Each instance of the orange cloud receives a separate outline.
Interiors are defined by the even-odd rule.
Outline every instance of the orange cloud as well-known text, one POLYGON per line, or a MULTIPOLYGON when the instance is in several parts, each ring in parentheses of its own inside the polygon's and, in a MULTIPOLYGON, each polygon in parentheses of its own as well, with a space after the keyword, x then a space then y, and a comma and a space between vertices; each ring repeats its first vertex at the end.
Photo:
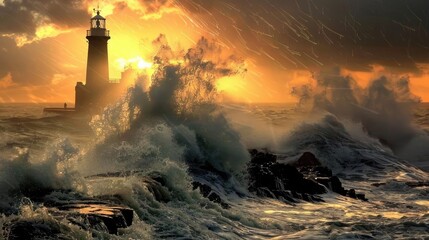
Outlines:
POLYGON ((8 88, 13 86, 16 85, 12 80, 12 77, 10 73, 8 73, 4 78, 0 79, 0 89, 8 88))

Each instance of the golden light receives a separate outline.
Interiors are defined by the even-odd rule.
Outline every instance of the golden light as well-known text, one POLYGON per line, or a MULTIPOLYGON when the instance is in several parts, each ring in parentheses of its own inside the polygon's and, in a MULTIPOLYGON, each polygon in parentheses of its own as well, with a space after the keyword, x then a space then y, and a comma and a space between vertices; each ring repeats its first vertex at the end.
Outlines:
POLYGON ((140 59, 137 64, 137 67, 140 69, 146 69, 151 68, 153 64, 144 60, 145 59, 140 59))
POLYGON ((250 95, 253 93, 249 93, 247 81, 249 80, 248 77, 240 76, 228 76, 220 78, 216 82, 216 88, 226 101, 232 101, 247 102, 248 100, 245 96, 250 95))
POLYGON ((128 59, 122 58, 117 59, 116 61, 118 64, 120 69, 123 70, 126 68, 130 67, 135 69, 139 69, 143 70, 144 69, 148 69, 152 67, 153 65, 153 63, 147 61, 142 58, 142 57, 139 56, 128 59))

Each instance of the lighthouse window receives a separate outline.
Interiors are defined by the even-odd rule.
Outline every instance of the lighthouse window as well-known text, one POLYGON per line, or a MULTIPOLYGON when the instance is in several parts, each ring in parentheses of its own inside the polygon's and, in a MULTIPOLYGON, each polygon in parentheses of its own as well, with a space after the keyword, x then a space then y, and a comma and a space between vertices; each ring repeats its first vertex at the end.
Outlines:
POLYGON ((92 19, 91 22, 91 28, 98 28, 105 29, 106 25, 105 24, 105 20, 103 19, 92 19))

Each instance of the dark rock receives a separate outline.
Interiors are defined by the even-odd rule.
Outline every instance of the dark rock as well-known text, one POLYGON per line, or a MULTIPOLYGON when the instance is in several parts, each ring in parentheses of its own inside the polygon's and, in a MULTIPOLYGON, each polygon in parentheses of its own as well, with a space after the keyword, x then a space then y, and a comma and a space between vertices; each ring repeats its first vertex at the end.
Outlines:
POLYGON ((197 182, 193 181, 195 182, 192 183, 193 187, 194 190, 198 188, 201 194, 205 197, 206 197, 210 194, 212 190, 211 187, 205 184, 204 184, 197 182))
POLYGON ((211 201, 220 204, 222 208, 226 209, 230 208, 229 204, 228 204, 221 198, 219 194, 214 191, 213 191, 211 187, 205 184, 194 181, 192 184, 193 185, 193 189, 199 189, 199 190, 203 197, 207 198, 211 201))
POLYGON ((298 202, 294 199, 291 191, 273 191, 272 195, 273 194, 272 198, 276 196, 280 199, 287 202, 291 203, 295 203, 298 202))
POLYGON ((420 181, 418 182, 408 182, 406 183, 408 186, 413 188, 418 187, 428 187, 429 185, 429 181, 423 182, 425 181, 420 181))
POLYGON ((153 172, 152 172, 148 174, 148 178, 149 177, 157 182, 163 186, 166 186, 167 182, 164 176, 164 175, 159 172, 155 172, 157 171, 153 172))
MULTIPOLYGON (((412 188, 421 187, 429 187, 429 181, 417 181, 415 182, 405 182, 406 185, 412 188)), ((376 183, 370 184, 373 186, 378 187, 386 185, 388 183, 382 182, 380 183, 376 183)))
POLYGON ((154 178, 151 178, 155 176, 141 178, 145 183, 145 185, 149 192, 151 192, 155 199, 160 202, 167 202, 171 201, 171 195, 169 190, 165 185, 165 180, 162 176, 158 175, 154 178))
MULTIPOLYGON (((348 196, 352 198, 358 198, 356 192, 352 189, 348 191, 342 187, 342 183, 337 176, 333 176, 332 172, 329 168, 322 166, 320 161, 311 152, 306 152, 295 162, 288 164, 284 164, 278 163, 275 155, 265 152, 260 152, 256 150, 249 150, 252 158, 248 165, 249 181, 248 190, 260 196, 275 198, 279 199, 281 198, 288 202, 294 202, 290 199, 300 199, 311 202, 324 201, 316 195, 326 193, 327 189, 344 196, 348 196)), ((358 199, 366 200, 364 194, 359 194, 362 198, 358 199)))
POLYGON ((15 220, 11 222, 4 225, 3 230, 5 239, 12 240, 32 240, 45 239, 49 240, 60 239, 61 230, 59 225, 52 222, 45 221, 45 220, 40 219, 38 220, 15 220))
POLYGON ((117 234, 119 228, 125 228, 131 225, 132 223, 134 213, 132 209, 128 208, 122 206, 112 205, 108 203, 97 203, 85 201, 76 201, 76 202, 56 207, 60 210, 67 214, 76 214, 86 218, 89 223, 89 227, 99 230, 103 230, 105 225, 107 231, 111 234, 117 234))
POLYGON ((46 195, 43 205, 48 208, 49 212, 56 216, 68 219, 73 224, 78 225, 84 229, 95 229, 108 232, 116 235, 118 228, 125 228, 132 225, 134 210, 120 204, 123 200, 121 196, 117 195, 113 195, 99 196, 95 198, 84 196, 70 192, 66 196, 74 200, 67 199, 63 195, 63 199, 56 197, 51 199, 46 195), (78 221, 79 218, 86 219, 86 222, 78 221), (87 221, 89 224, 85 225, 87 221))
POLYGON ((342 184, 338 177, 334 176, 330 178, 330 189, 334 192, 345 196, 347 192, 342 186, 342 184))
POLYGON ((314 178, 315 180, 316 181, 324 186, 328 189, 332 190, 331 185, 331 177, 316 177, 314 178))
POLYGON ((255 150, 250 151, 252 158, 251 162, 248 164, 249 180, 249 191, 254 192, 258 195, 267 197, 282 198, 291 203, 291 198, 299 198, 308 201, 313 201, 309 196, 310 195, 326 193, 326 189, 320 184, 313 179, 307 179, 295 166, 283 164, 276 162, 277 158, 275 155, 264 152, 259 152, 255 150), (286 191, 290 191, 290 194, 287 194, 286 191))
POLYGON ((374 183, 370 185, 377 187, 378 187, 386 185, 386 183, 374 183))
POLYGON ((304 201, 312 202, 311 201, 311 199, 309 195, 305 193, 302 193, 301 196, 304 201))
POLYGON ((363 201, 368 201, 368 200, 365 196, 365 194, 361 193, 356 193, 356 198, 363 201))
POLYGON ((325 188, 316 182, 309 179, 304 178, 304 175, 298 171, 295 167, 288 165, 277 163, 273 163, 270 168, 271 173, 275 176, 275 188, 282 190, 290 190, 301 193, 318 194, 326 193, 325 188))
MULTIPOLYGON (((18 190, 12 193, 11 196, 26 197, 33 207, 37 207, 41 206, 46 207, 53 219, 48 221, 43 219, 29 220, 14 220, 4 224, 3 231, 7 235, 6 239, 63 239, 61 232, 67 224, 63 226, 58 222, 67 220, 69 224, 76 225, 83 229, 88 231, 93 230, 103 231, 112 234, 117 234, 119 228, 125 228, 131 226, 133 221, 134 211, 128 207, 121 205, 124 201, 121 196, 117 195, 99 196, 95 197, 87 196, 73 191, 69 189, 54 189, 42 186, 44 184, 34 184, 28 181, 23 181, 18 190)), ((171 196, 166 184, 165 178, 160 174, 154 173, 147 176, 143 176, 144 173, 135 171, 108 173, 91 176, 87 178, 119 177, 140 175, 147 188, 153 195, 157 201, 166 202, 170 200, 171 196)), ((37 179, 33 181, 38 183, 37 179)))
POLYGON ((332 170, 326 167, 322 166, 317 166, 315 167, 314 167, 312 172, 314 173, 316 177, 331 177, 333 176, 332 171, 332 170))
MULTIPOLYGON (((277 197, 275 196, 279 196, 278 195, 271 191, 268 188, 264 187, 258 187, 260 188, 256 188, 254 192, 257 193, 255 194, 262 197, 275 198, 277 197)), ((281 192, 283 191, 278 191, 281 192)), ((281 197, 281 194, 280 195, 281 197)))
POLYGON ((328 168, 324 166, 323 167, 321 163, 315 156, 315 155, 310 152, 306 152, 295 162, 290 163, 289 165, 295 166, 298 170, 308 178, 327 177, 331 177, 332 175, 332 171, 328 168))
POLYGON ((322 197, 316 195, 312 195, 311 197, 314 203, 315 202, 324 202, 324 201, 322 197))
POLYGON ((321 166, 321 165, 320 161, 316 158, 314 154, 310 152, 304 152, 303 155, 295 162, 290 164, 296 167, 310 167, 321 166))
POLYGON ((356 198, 356 193, 354 189, 350 189, 347 191, 347 195, 348 197, 356 199, 357 197, 356 198))
POLYGON ((102 173, 94 175, 92 175, 85 178, 89 179, 96 178, 115 177, 125 177, 142 173, 139 171, 135 171, 127 170, 129 171, 112 172, 102 173))
POLYGON ((261 152, 255 149, 253 149, 249 151, 249 152, 251 156, 251 160, 253 164, 258 164, 275 163, 277 160, 277 156, 266 152, 261 152))

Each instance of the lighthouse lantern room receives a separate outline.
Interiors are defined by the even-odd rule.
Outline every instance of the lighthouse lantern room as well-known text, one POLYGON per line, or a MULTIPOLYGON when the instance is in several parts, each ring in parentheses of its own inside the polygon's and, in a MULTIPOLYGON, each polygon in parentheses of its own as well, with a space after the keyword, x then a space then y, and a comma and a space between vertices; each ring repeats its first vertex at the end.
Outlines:
POLYGON ((100 11, 98 9, 96 12, 97 14, 93 17, 91 19, 90 26, 90 30, 87 30, 87 36, 104 36, 108 37, 109 36, 109 32, 106 28, 106 19, 100 15, 100 11))

